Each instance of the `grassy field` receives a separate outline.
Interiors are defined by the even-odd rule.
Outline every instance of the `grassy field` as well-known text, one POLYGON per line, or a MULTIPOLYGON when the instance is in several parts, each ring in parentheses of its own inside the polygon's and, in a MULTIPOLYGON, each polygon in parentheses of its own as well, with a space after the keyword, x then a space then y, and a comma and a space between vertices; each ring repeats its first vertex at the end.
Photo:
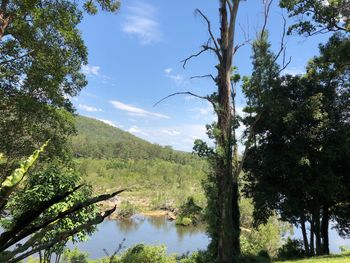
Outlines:
POLYGON ((310 259, 296 260, 280 261, 274 263, 321 263, 325 262, 330 263, 350 263, 350 254, 345 254, 347 255, 333 255, 329 256, 317 257, 310 259))

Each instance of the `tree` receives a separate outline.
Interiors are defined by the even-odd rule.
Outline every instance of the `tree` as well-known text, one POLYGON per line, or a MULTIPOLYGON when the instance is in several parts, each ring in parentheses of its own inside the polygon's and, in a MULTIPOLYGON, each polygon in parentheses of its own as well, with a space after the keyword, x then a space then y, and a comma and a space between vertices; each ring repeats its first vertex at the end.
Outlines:
MULTIPOLYGON (((254 92, 254 82, 249 81, 246 90, 249 98, 253 98, 253 104, 249 109, 255 111, 257 105, 264 107, 267 119, 262 117, 256 128, 255 144, 250 147, 245 168, 248 183, 245 190, 253 199, 255 203, 255 219, 264 221, 274 211, 278 211, 282 219, 302 227, 305 251, 312 256, 316 245, 316 254, 329 254, 329 244, 328 231, 330 218, 345 208, 342 204, 347 203, 349 189, 347 184, 349 177, 345 171, 348 164, 345 160, 349 155, 349 145, 347 139, 349 135, 348 104, 349 91, 347 82, 349 66, 335 60, 348 41, 337 34, 331 38, 327 44, 320 47, 321 55, 312 59, 308 66, 308 70, 306 76, 285 76, 281 78, 276 78, 275 84, 266 89, 266 97, 254 92), (310 227, 310 240, 308 240, 305 224, 308 220, 310 227)), ((346 213, 342 213, 343 230, 347 227, 346 221, 350 219, 346 213)))
POLYGON ((297 23, 293 25, 289 28, 289 33, 295 30, 300 34, 312 35, 320 33, 333 32, 337 31, 348 32, 350 31, 350 3, 346 0, 333 0, 329 1, 311 0, 280 0, 280 6, 287 9, 290 17, 296 16, 299 18, 297 23))
POLYGON ((100 215, 96 210, 94 206, 95 203, 109 199, 124 191, 124 190, 117 191, 111 194, 107 194, 94 197, 88 197, 89 190, 82 185, 76 185, 78 178, 74 175, 69 175, 64 176, 58 171, 56 167, 52 166, 43 173, 35 174, 31 174, 28 180, 28 171, 35 163, 44 149, 45 144, 41 149, 37 150, 4 180, 0 187, 1 200, 1 222, 5 230, 0 236, 0 261, 5 262, 18 262, 33 254, 44 250, 57 249, 71 237, 84 231, 91 231, 91 227, 101 222, 112 213, 115 211, 116 207, 106 211, 100 215), (23 188, 19 188, 20 183, 23 188))
MULTIPOLYGON (((64 143, 68 135, 74 132, 73 120, 69 113, 74 111, 69 97, 76 96, 86 84, 85 76, 80 71, 82 64, 87 64, 87 51, 77 27, 83 17, 83 10, 76 1, 64 0, 55 1, 33 0, 1 0, 0 5, 0 126, 0 152, 4 154, 7 159, 6 165, 2 167, 5 173, 10 173, 17 160, 28 155, 50 138, 52 142, 46 152, 53 154, 65 152, 64 143)), ((104 10, 114 12, 118 9, 119 1, 109 0, 102 0, 92 1, 88 0, 83 6, 88 13, 97 13, 97 4, 104 10)))

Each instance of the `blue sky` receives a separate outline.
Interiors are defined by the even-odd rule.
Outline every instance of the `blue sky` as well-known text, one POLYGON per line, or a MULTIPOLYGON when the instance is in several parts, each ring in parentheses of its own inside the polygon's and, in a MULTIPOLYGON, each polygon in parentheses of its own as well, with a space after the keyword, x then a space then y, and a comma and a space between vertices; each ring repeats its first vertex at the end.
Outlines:
MULTIPOLYGON (((118 14, 110 14, 101 12, 94 16, 86 16, 80 26, 81 31, 89 52, 89 64, 83 67, 89 83, 79 96, 72 99, 79 114, 101 120, 151 142, 163 145, 169 145, 178 150, 191 151, 194 139, 199 138, 205 139, 205 124, 212 122, 215 118, 209 103, 189 96, 178 96, 170 98, 157 106, 153 106, 158 100, 174 92, 189 91, 202 95, 214 92, 216 87, 210 79, 191 79, 191 76, 215 73, 214 66, 216 62, 213 54, 208 53, 189 62, 184 70, 180 61, 199 50, 201 45, 207 41, 209 36, 206 28, 206 24, 200 16, 193 14, 197 7, 211 20, 213 31, 218 37, 218 1, 188 0, 171 1, 159 0, 123 0, 118 14)), ((306 38, 299 36, 287 37, 287 57, 292 56, 292 61, 284 73, 298 74, 303 72, 305 65, 310 58, 318 53, 318 43, 325 41, 325 35, 306 38)), ((238 18, 237 43, 244 41, 244 32, 253 40, 262 23, 262 0, 250 0, 241 2, 238 18)), ((271 12, 268 27, 273 50, 278 50, 283 27, 282 10, 278 8, 276 0, 271 12)), ((249 75, 251 68, 251 47, 249 43, 240 49, 234 59, 234 65, 237 66, 241 75, 249 75)), ((237 100, 239 110, 244 107, 244 96, 239 92, 237 100)))

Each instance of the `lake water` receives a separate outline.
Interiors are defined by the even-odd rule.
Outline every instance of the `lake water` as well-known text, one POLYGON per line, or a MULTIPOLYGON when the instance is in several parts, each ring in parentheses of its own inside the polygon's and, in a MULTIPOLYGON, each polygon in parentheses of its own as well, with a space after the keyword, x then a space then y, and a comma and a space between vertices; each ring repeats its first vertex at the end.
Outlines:
MULTIPOLYGON (((89 253, 90 258, 95 259, 107 256, 105 252, 106 250, 110 256, 116 250, 125 237, 123 247, 128 248, 139 243, 144 243, 150 245, 159 245, 164 244, 167 248, 167 253, 176 253, 180 255, 190 251, 190 253, 201 249, 206 249, 209 242, 209 238, 205 232, 205 226, 193 227, 188 227, 176 226, 174 222, 169 221, 164 217, 151 217, 135 216, 129 220, 106 220, 98 226, 98 229, 87 242, 70 245, 70 247, 77 246, 81 251, 85 251, 89 253)), ((330 237, 330 247, 331 253, 340 253, 339 246, 344 245, 350 246, 350 239, 344 239, 339 236, 335 230, 330 229, 329 235, 330 237)), ((294 237, 301 238, 301 231, 295 228, 294 237)))
POLYGON ((123 245, 128 248, 135 244, 142 243, 150 245, 160 245, 164 244, 167 248, 167 253, 176 253, 180 255, 188 252, 192 252, 206 248, 209 242, 209 238, 205 232, 205 226, 191 227, 176 226, 174 222, 169 221, 164 217, 151 217, 135 216, 129 220, 106 220, 98 226, 98 230, 93 234, 87 242, 75 244, 81 251, 85 251, 89 253, 90 258, 94 259, 104 257, 106 256, 105 250, 111 255, 118 247, 125 237, 123 245))

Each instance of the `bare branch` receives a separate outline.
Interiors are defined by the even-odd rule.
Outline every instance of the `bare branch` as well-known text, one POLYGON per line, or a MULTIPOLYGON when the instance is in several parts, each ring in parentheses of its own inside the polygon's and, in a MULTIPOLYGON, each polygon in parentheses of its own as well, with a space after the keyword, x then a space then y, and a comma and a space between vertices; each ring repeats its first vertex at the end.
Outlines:
MULTIPOLYGON (((211 39, 208 39, 207 43, 202 45, 202 49, 198 52, 197 53, 192 55, 181 61, 183 64, 183 68, 185 69, 187 62, 191 59, 199 56, 203 53, 207 51, 212 51, 218 55, 218 51, 219 52, 216 48, 211 47, 210 44, 211 39)), ((220 56, 221 58, 221 55, 220 56)))
POLYGON ((286 62, 288 63, 283 62, 283 66, 282 67, 279 71, 278 74, 279 74, 288 67, 289 64, 291 63, 292 57, 289 57, 288 61, 286 62))
POLYGON ((264 35, 266 28, 268 20, 270 10, 273 0, 264 0, 264 21, 260 36, 260 39, 262 39, 264 35))
POLYGON ((226 0, 226 2, 229 8, 230 13, 232 13, 233 9, 233 6, 231 2, 229 1, 231 0, 226 0))
POLYGON ((196 9, 196 11, 195 12, 200 14, 207 23, 208 31, 212 41, 213 41, 215 47, 216 53, 219 59, 220 61, 221 59, 221 57, 219 45, 216 40, 212 32, 211 28, 211 24, 209 19, 202 13, 200 9, 196 9))
POLYGON ((171 97, 178 95, 189 95, 202 99, 206 100, 211 103, 213 107, 215 112, 216 112, 216 106, 215 101, 214 101, 208 96, 202 96, 195 94, 191 92, 175 92, 177 93, 173 93, 163 98, 157 102, 153 105, 154 107, 156 106, 165 100, 171 97))
POLYGON ((217 81, 215 77, 211 74, 206 74, 208 75, 203 75, 193 76, 189 79, 205 78, 210 77, 216 84, 217 81))

